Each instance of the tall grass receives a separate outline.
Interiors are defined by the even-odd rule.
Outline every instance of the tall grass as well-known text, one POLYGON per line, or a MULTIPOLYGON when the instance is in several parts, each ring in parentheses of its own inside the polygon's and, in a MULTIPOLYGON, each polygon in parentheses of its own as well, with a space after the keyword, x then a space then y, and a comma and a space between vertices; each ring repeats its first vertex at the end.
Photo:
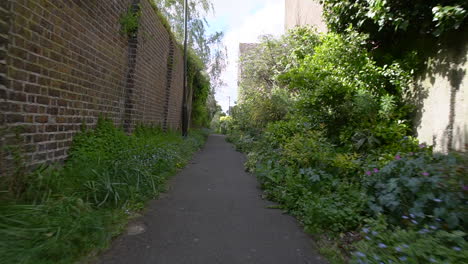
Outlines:
POLYGON ((68 161, 62 166, 41 167, 25 178, 25 190, 18 199, 4 193, 0 197, 0 263, 73 263, 82 257, 106 248, 113 237, 120 233, 133 212, 142 209, 146 201, 157 196, 164 188, 164 184, 168 177, 182 167, 195 151, 201 147, 207 135, 200 131, 193 131, 186 140, 175 133, 165 133, 156 128, 138 127, 133 135, 128 136, 122 130, 115 128, 110 121, 100 119, 95 130, 82 132, 75 137, 68 161))

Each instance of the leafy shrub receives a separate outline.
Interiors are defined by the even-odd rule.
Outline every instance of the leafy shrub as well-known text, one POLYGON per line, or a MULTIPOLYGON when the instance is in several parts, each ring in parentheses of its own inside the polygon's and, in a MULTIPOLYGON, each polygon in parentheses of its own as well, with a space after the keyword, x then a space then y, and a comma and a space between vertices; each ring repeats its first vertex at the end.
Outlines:
MULTIPOLYGON (((326 136, 336 143, 342 144, 351 141, 354 131, 371 130, 380 123, 386 125, 391 124, 406 116, 408 112, 399 99, 401 94, 408 86, 410 82, 410 76, 396 63, 389 66, 379 67, 367 52, 364 45, 366 37, 350 31, 347 35, 330 34, 322 36, 320 45, 316 46, 313 54, 306 56, 297 66, 278 76, 279 80, 290 89, 299 91, 298 102, 296 106, 298 113, 309 118, 309 122, 321 125, 326 132, 326 136)), ((374 140, 375 145, 383 145, 394 138, 384 138, 381 133, 376 139, 380 137, 385 140, 374 140)))
POLYGON ((386 223, 383 217, 379 217, 379 220, 373 221, 369 227, 364 228, 362 234, 364 239, 356 244, 356 250, 353 254, 351 262, 359 264, 364 263, 372 264, 389 263, 468 263, 468 242, 465 241, 466 233, 459 231, 455 231, 449 232, 428 227, 417 229, 412 228, 408 229, 403 229, 399 227, 394 229, 386 223))
POLYGON ((401 97, 411 83, 411 71, 406 71, 400 63, 394 62, 387 65, 378 65, 367 49, 368 37, 350 30, 341 35, 334 33, 317 35, 306 29, 301 30, 305 38, 301 41, 291 32, 281 39, 264 41, 255 53, 251 53, 246 64, 254 74, 244 84, 240 103, 234 108, 228 138, 238 149, 247 153, 246 167, 257 176, 267 197, 279 203, 278 207, 298 218, 309 232, 318 233, 325 232, 327 237, 339 238, 340 247, 347 249, 354 247, 350 243, 360 239, 356 232, 369 217, 373 223, 381 214, 389 221, 372 236, 383 235, 377 239, 364 240, 356 245, 362 254, 357 254, 352 261, 358 263, 389 263, 400 263, 405 259, 412 263, 426 263, 431 260, 465 263, 467 203, 465 196, 466 191, 467 157, 448 155, 433 155, 431 148, 419 143, 411 134, 411 124, 406 120, 412 108, 401 97), (263 65, 257 69, 255 65, 265 59, 269 60, 272 51, 265 49, 270 43, 274 44, 275 63, 269 68, 263 65), (408 245, 414 242, 410 251, 397 252, 382 249, 399 247, 398 234, 408 245), (278 91, 284 101, 273 99, 273 94, 278 91), (460 256, 454 256, 458 249, 465 250, 460 256), (289 59, 291 63, 281 64, 289 59))
POLYGON ((333 157, 333 146, 322 136, 320 132, 314 131, 308 131, 304 134, 297 134, 290 138, 289 142, 288 142, 282 146, 282 153, 284 158, 281 161, 282 164, 286 164, 300 168, 309 168, 311 167, 320 169, 329 166, 333 157))
POLYGON ((369 196, 371 197, 370 208, 375 214, 384 213, 396 224, 414 224, 419 225, 425 223, 443 227, 449 229, 466 228, 466 222, 468 209, 465 191, 466 168, 460 167, 460 163, 454 155, 433 155, 428 151, 407 154, 403 156, 397 155, 395 159, 379 170, 368 176, 365 180, 369 196), (411 214, 416 219, 409 219, 411 214))

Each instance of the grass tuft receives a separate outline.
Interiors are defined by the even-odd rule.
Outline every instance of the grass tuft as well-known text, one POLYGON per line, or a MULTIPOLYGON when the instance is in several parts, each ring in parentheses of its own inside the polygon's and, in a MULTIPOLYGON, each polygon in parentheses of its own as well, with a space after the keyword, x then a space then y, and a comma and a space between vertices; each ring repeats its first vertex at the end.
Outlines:
POLYGON ((5 194, 0 197, 0 257, 0 263, 29 263, 33 264, 58 263, 72 263, 89 254, 107 248, 112 238, 120 233, 134 212, 141 210, 149 199, 155 198, 163 189, 167 179, 186 164, 194 152, 204 144, 207 132, 193 131, 186 140, 174 132, 164 133, 161 129, 141 126, 137 128, 134 134, 128 135, 113 125, 111 121, 100 119, 96 128, 91 131, 84 131, 75 137, 68 161, 62 166, 54 166, 42 167, 26 177, 24 184, 26 188, 19 199, 11 199, 11 195, 5 194))

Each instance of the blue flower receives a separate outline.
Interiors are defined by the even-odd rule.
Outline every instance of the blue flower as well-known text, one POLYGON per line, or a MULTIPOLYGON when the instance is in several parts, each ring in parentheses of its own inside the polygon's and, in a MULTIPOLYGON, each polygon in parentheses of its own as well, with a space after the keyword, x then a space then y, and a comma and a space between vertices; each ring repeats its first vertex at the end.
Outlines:
POLYGON ((415 215, 414 214, 410 214, 410 217, 414 219, 415 217, 415 215))
POLYGON ((403 215, 402 218, 405 219, 409 219, 409 217, 405 215, 403 215))
POLYGON ((439 229, 435 226, 432 225, 428 227, 432 228, 431 229, 435 230, 439 229))
POLYGON ((433 200, 433 201, 438 203, 442 202, 442 200, 437 198, 436 198, 434 199, 433 200))
POLYGON ((403 256, 398 258, 402 261, 406 261, 407 259, 407 257, 403 256))
POLYGON ((384 243, 379 243, 378 246, 380 248, 387 248, 387 245, 383 244, 384 243))
POLYGON ((378 232, 376 231, 372 231, 372 235, 375 235, 373 236, 378 235, 378 232))
POLYGON ((411 221, 413 224, 417 224, 419 223, 415 220, 411 220, 411 221))
POLYGON ((365 257, 367 256, 363 253, 358 251, 359 252, 355 252, 355 255, 359 257, 365 257))
POLYGON ((434 258, 430 258, 429 261, 432 263, 436 263, 437 262, 434 258))
POLYGON ((405 248, 409 248, 409 245, 405 244, 401 245, 405 248))
POLYGON ((395 250, 399 252, 401 252, 403 250, 399 247, 395 247, 395 250))
POLYGON ((363 228, 363 232, 367 234, 369 232, 369 228, 363 228))
POLYGON ((461 248, 459 247, 455 247, 457 246, 451 248, 456 251, 461 251, 461 248))
POLYGON ((365 236, 365 239, 370 241, 372 239, 368 236, 365 236))
POLYGON ((423 234, 427 233, 430 231, 427 229, 423 229, 419 231, 418 232, 418 233, 423 234))

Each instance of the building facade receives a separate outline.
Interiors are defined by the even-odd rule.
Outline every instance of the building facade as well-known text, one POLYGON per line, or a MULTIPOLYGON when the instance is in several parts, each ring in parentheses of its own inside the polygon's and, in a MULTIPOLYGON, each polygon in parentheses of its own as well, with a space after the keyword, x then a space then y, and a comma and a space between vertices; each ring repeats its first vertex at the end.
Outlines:
POLYGON ((316 28, 318 32, 327 32, 327 28, 322 15, 324 10, 318 0, 285 0, 285 31, 292 29, 297 26, 301 26, 310 25, 316 28))

